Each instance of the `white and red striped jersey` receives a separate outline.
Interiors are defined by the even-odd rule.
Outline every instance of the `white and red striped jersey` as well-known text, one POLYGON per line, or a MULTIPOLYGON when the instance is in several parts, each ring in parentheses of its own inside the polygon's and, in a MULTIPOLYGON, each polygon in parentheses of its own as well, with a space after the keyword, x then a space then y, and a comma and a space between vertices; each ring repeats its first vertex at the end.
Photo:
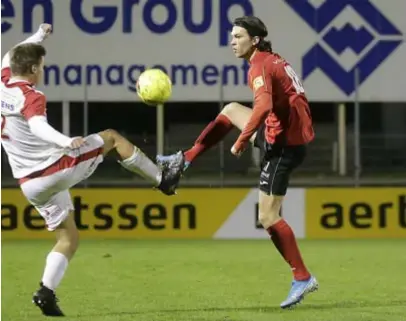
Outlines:
POLYGON ((18 179, 48 167, 64 155, 64 148, 53 143, 48 142, 34 135, 31 130, 28 121, 31 118, 35 116, 46 116, 46 98, 43 93, 35 89, 34 85, 26 81, 17 80, 11 77, 11 69, 7 66, 3 66, 1 73, 1 139, 2 145, 7 155, 12 171, 14 177, 18 179))

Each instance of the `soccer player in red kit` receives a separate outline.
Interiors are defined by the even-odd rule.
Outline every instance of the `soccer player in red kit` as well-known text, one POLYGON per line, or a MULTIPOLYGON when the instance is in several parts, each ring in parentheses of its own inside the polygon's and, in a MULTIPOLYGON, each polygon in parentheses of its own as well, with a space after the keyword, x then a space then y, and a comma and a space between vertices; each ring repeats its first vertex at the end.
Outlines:
MULTIPOLYGON (((293 231, 286 221, 279 214, 283 200, 287 190, 291 172, 304 161, 306 153, 306 147, 314 138, 314 134, 309 106, 302 83, 293 69, 285 59, 272 51, 271 42, 264 40, 268 33, 265 24, 257 17, 246 16, 235 19, 232 31, 231 47, 236 56, 247 60, 250 64, 248 78, 250 87, 254 93, 253 109, 234 103, 228 104, 217 117, 205 128, 192 147, 184 153, 186 168, 199 156, 219 142, 235 127, 239 128, 242 132, 230 151, 237 157, 244 153, 250 141, 264 152, 259 182, 259 220, 270 236, 276 248, 290 266, 294 277, 291 289, 286 300, 281 303, 282 308, 290 307, 300 302, 305 295, 318 289, 317 279, 309 273, 302 259, 293 231)), ((175 155, 163 156, 158 154, 157 161, 162 167, 170 166, 175 155)))

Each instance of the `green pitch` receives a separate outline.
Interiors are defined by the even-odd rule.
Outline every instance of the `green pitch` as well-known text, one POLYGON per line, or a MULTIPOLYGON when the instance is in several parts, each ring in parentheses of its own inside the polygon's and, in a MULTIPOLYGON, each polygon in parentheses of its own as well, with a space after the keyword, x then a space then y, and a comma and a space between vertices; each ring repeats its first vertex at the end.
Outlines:
MULTIPOLYGON (((266 321, 406 321, 406 239, 400 240, 344 241, 304 241, 300 243, 307 264, 319 281, 321 290, 308 296, 304 302, 293 310, 280 310, 279 305, 288 293, 291 277, 289 269, 269 241, 83 241, 79 250, 57 292, 62 310, 68 315, 64 320, 87 321, 204 321, 266 321)), ((31 295, 36 288, 42 274, 45 257, 52 244, 52 242, 3 242, 2 247, 2 321, 44 320, 40 312, 31 302, 31 295)))

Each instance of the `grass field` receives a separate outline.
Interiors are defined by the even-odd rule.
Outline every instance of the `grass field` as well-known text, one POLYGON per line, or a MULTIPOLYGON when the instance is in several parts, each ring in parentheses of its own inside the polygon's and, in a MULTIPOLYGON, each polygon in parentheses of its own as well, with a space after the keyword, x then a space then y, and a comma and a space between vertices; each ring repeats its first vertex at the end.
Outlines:
MULTIPOLYGON (((83 241, 79 250, 57 292, 62 309, 68 315, 64 320, 103 321, 192 321, 196 320, 225 321, 364 321, 406 321, 406 239, 399 240, 345 241, 305 241, 300 244, 309 267, 319 280, 320 290, 306 298, 303 304, 292 310, 280 310, 279 303, 286 297, 292 279, 289 270, 268 241, 83 241)), ((36 288, 42 273, 45 256, 52 244, 48 242, 3 242, 2 247, 2 321, 45 320, 31 302, 31 295, 36 288)))

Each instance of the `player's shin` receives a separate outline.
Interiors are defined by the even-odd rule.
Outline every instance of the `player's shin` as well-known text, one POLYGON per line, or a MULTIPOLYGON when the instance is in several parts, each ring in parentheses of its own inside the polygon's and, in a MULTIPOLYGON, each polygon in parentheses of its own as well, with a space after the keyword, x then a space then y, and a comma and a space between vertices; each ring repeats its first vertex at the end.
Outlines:
POLYGON ((198 138, 192 148, 185 152, 185 158, 187 162, 191 162, 197 157, 203 153, 207 150, 214 146, 224 138, 231 130, 234 127, 231 121, 223 114, 219 114, 214 121, 210 122, 202 132, 198 138))
POLYGON ((54 291, 58 286, 62 279, 68 266, 68 263, 75 253, 79 245, 79 235, 73 215, 71 213, 60 225, 55 232, 57 236, 57 242, 52 251, 48 254, 42 280, 44 286, 54 291))
POLYGON ((107 129, 99 133, 99 136, 104 140, 104 154, 107 154, 114 149, 120 158, 119 164, 129 171, 139 175, 145 179, 153 183, 154 186, 158 186, 161 182, 162 178, 162 170, 155 165, 139 148, 135 146, 128 140, 116 131, 111 129, 107 129))
POLYGON ((43 275, 42 280, 42 284, 49 289, 53 290, 53 291, 57 288, 61 281, 63 277, 68 266, 68 258, 64 254, 57 252, 52 251, 48 255, 46 260, 46 264, 43 275))
POLYGON ((156 165, 156 164, 151 161, 140 149, 134 146, 134 150, 130 157, 126 158, 119 162, 122 166, 128 170, 141 176, 145 179, 152 182, 154 186, 158 186, 161 182, 162 178, 162 171, 156 165))
POLYGON ((266 195, 265 193, 261 192, 259 206, 259 220, 270 236, 273 243, 281 255, 290 266, 295 280, 300 281, 309 279, 311 275, 308 271, 304 263, 293 231, 286 221, 279 215, 281 206, 283 201, 283 196, 266 195))
POLYGON ((274 244, 285 260, 290 266, 295 280, 298 281, 308 280, 311 276, 306 267, 303 261, 295 236, 293 231, 285 220, 282 219, 277 222, 271 226, 267 228, 268 233, 269 233, 274 244))

